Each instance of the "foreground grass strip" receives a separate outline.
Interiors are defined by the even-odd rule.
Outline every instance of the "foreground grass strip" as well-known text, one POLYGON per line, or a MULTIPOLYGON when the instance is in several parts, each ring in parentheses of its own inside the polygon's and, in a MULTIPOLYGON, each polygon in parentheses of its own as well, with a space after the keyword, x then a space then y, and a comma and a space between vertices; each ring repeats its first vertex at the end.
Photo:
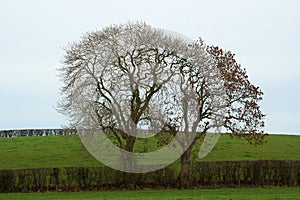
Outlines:
POLYGON ((300 199, 300 188, 292 187, 290 188, 282 187, 274 188, 246 188, 224 189, 208 189, 186 190, 153 190, 131 191, 108 191, 92 192, 58 193, 12 193, 6 194, 0 193, 0 199, 29 200, 36 200, 40 199, 47 200, 65 200, 69 199, 76 200, 86 199, 90 200, 107 199, 126 199, 130 200, 139 199, 178 199, 176 200, 183 199, 212 199, 216 200, 221 199, 223 200, 228 199, 245 199, 249 200, 270 199, 300 199))

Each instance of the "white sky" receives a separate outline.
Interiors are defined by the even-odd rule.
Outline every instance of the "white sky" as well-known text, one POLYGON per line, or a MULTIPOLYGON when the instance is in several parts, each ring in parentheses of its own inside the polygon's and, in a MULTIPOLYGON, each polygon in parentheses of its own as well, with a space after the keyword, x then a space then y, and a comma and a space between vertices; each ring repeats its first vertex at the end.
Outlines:
POLYGON ((54 109, 60 97, 59 90, 61 85, 56 71, 59 67, 64 52, 62 48, 70 42, 78 40, 83 33, 102 28, 109 25, 122 23, 136 20, 143 21, 155 27, 167 29, 178 32, 192 39, 203 38, 207 44, 218 45, 237 54, 237 59, 247 70, 252 82, 261 87, 265 94, 262 104, 263 111, 267 114, 266 123, 266 131, 273 133, 300 133, 300 93, 300 0, 254 0, 250 1, 238 0, 212 0, 208 1, 194 0, 153 0, 149 1, 133 0, 81 0, 53 0, 49 1, 33 0, 0 0, 0 129, 41 128, 54 128, 67 125, 67 121, 54 109))

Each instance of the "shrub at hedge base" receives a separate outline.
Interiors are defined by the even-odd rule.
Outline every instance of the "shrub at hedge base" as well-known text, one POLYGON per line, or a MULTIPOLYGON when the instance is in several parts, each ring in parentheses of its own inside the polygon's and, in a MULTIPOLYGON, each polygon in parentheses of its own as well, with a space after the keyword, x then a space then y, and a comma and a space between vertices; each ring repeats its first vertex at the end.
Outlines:
MULTIPOLYGON (((132 188, 132 184, 136 188, 173 188, 177 187, 177 179, 179 172, 178 167, 171 165, 158 171, 141 174, 132 174, 133 180, 129 188, 121 179, 123 172, 117 171, 105 166, 97 167, 76 167, 56 168, 34 169, 6 170, 0 170, 0 192, 35 192, 58 191, 89 191, 111 189, 115 189, 132 188)), ((234 187, 246 187, 269 186, 299 186, 300 178, 300 161, 275 161, 270 160, 268 161, 233 161, 201 162, 191 164, 191 181, 190 186, 193 188, 199 188, 234 187)))

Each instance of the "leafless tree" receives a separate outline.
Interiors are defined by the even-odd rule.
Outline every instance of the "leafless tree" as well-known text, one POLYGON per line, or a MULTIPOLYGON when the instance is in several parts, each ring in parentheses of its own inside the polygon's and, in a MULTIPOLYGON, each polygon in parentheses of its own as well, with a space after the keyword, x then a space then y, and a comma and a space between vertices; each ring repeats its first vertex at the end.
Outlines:
POLYGON ((143 23, 129 23, 124 25, 108 27, 102 30, 86 34, 80 42, 72 44, 66 51, 64 62, 64 66, 60 70, 61 77, 64 83, 63 92, 64 98, 60 106, 62 112, 68 115, 75 126, 83 126, 87 123, 90 127, 91 118, 104 132, 108 132, 114 136, 119 147, 133 153, 134 144, 136 140, 136 130, 142 126, 154 127, 161 123, 162 116, 166 115, 171 106, 163 105, 171 95, 167 85, 173 85, 180 73, 180 69, 184 64, 183 54, 187 46, 183 40, 177 39, 161 30, 153 28, 143 23), (156 108, 162 109, 156 105, 164 106, 166 110, 164 114, 156 108))
POLYGON ((224 51, 218 47, 204 45, 206 44, 201 39, 189 45, 186 54, 187 62, 183 68, 182 77, 180 83, 180 91, 178 93, 182 94, 176 104, 183 108, 181 113, 177 112, 178 117, 175 117, 177 123, 168 123, 164 128, 174 135, 181 129, 186 139, 181 141, 191 140, 189 146, 181 156, 181 171, 179 177, 179 182, 182 187, 188 186, 191 176, 189 172, 191 155, 194 145, 201 141, 208 132, 216 131, 217 135, 222 130, 228 132, 231 137, 235 136, 244 138, 248 140, 249 144, 258 145, 263 143, 266 135, 263 130, 264 126, 264 115, 261 111, 258 103, 262 98, 263 93, 259 88, 250 83, 245 70, 238 64, 234 58, 234 54, 228 51, 224 51), (195 132, 197 133, 194 138, 189 136, 195 132))
MULTIPOLYGON (((113 136, 119 147, 129 152, 133 152, 138 130, 146 128, 160 132, 157 136, 164 141, 164 136, 169 134, 174 137, 180 135, 177 140, 184 150, 181 156, 181 172, 179 178, 182 187, 189 183, 189 167, 192 148, 210 130, 223 127, 230 131, 232 136, 244 137, 252 144, 261 144, 265 136, 262 131, 263 125, 263 115, 258 104, 263 94, 260 89, 250 83, 245 71, 236 61, 233 54, 216 47, 205 45, 201 39, 190 43, 162 30, 156 29, 144 23, 128 23, 123 25, 116 25, 84 35, 80 41, 71 45, 67 48, 63 66, 60 70, 60 75, 64 85, 62 89, 64 96, 60 106, 60 111, 68 115, 74 125, 89 128, 92 121, 105 132, 113 136)), ((128 164, 132 165, 133 161, 129 159, 128 164)))

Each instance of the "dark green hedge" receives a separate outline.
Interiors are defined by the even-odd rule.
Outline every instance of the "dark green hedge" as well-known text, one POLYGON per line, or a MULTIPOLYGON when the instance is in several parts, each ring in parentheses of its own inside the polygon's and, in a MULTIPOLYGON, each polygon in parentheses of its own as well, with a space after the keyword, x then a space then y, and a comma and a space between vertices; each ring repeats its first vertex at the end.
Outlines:
POLYGON ((225 187, 247 186, 299 186, 300 178, 300 160, 293 161, 263 160, 257 161, 232 161, 214 162, 210 162, 198 163, 192 167, 193 173, 193 178, 192 180, 194 185, 203 186, 227 186, 225 187))
MULTIPOLYGON (((58 191, 88 191, 110 189, 135 188, 172 188, 177 187, 178 168, 173 165, 167 167, 158 171, 140 174, 125 174, 119 171, 114 170, 107 167, 80 167, 33 169, 9 170, 0 170, 0 192, 35 192, 58 191), (123 178, 130 177, 130 181, 123 178)), ((221 162, 205 162, 195 163, 191 165, 191 187, 246 187, 269 186, 299 186, 300 178, 300 161, 227 161, 221 162)))

